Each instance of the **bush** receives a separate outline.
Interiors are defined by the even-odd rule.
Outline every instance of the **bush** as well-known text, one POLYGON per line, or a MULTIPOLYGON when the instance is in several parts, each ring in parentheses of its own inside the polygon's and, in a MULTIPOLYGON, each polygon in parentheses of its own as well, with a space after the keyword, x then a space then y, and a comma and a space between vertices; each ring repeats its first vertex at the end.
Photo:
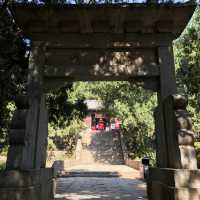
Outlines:
POLYGON ((154 166, 156 162, 156 158, 154 146, 154 142, 153 135, 150 135, 148 132, 148 128, 146 124, 144 123, 140 124, 139 123, 137 127, 136 127, 131 124, 127 124, 129 125, 125 127, 122 127, 122 132, 125 145, 126 145, 128 156, 130 159, 134 159, 138 158, 140 159, 147 156, 150 160, 150 164, 153 166, 154 166))
POLYGON ((6 163, 0 163, 0 171, 4 171, 6 167, 6 163))
POLYGON ((52 123, 49 124, 49 132, 48 149, 51 150, 64 150, 70 155, 72 154, 76 145, 76 140, 77 142, 78 137, 80 137, 79 133, 84 126, 83 127, 83 122, 79 119, 72 119, 74 120, 70 120, 70 122, 66 122, 66 126, 65 126, 62 128, 56 126, 52 123), (67 125, 68 124, 70 125, 67 125))

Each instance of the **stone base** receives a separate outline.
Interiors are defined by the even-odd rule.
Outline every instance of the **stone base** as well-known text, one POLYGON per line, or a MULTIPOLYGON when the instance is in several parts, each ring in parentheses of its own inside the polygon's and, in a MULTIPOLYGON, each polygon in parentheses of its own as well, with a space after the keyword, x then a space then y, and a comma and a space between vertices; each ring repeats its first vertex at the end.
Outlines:
POLYGON ((147 182, 148 187, 147 188, 149 200, 200 200, 200 170, 177 169, 164 168, 150 168, 149 173, 148 184, 147 182))
POLYGON ((53 200, 54 198, 54 182, 53 169, 51 168, 45 168, 39 170, 25 171, 11 170, 0 173, 0 199, 3 200, 53 200))

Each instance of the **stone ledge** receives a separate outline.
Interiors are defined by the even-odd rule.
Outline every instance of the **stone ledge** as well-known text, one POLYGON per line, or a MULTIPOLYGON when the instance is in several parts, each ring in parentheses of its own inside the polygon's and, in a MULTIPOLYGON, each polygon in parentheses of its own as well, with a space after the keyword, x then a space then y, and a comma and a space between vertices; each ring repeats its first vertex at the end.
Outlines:
POLYGON ((141 162, 141 160, 136 160, 126 159, 125 162, 126 165, 132 168, 137 170, 141 170, 141 169, 143 166, 141 162))

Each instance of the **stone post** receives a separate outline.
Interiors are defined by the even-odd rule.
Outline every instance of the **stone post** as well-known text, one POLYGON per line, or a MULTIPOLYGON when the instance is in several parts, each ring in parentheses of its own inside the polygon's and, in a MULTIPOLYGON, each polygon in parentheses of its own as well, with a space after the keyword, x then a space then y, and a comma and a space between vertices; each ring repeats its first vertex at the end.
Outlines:
POLYGON ((29 105, 27 96, 20 96, 16 97, 15 102, 17 108, 15 112, 14 113, 10 128, 8 135, 9 139, 9 144, 10 146, 8 151, 6 167, 7 170, 20 169, 24 168, 23 167, 23 154, 25 150, 26 146, 28 146, 28 142, 26 139, 26 121, 28 114, 29 105))
POLYGON ((158 100, 158 106, 156 109, 154 114, 155 118, 156 138, 157 146, 157 168, 150 168, 149 173, 149 177, 147 182, 148 196, 149 200, 199 200, 200 196, 200 180, 200 173, 197 169, 197 162, 194 147, 194 135, 192 131, 192 123, 188 113, 186 110, 187 102, 184 98, 179 95, 172 95, 176 93, 175 70, 173 59, 173 52, 171 46, 163 46, 158 48, 158 61, 160 65, 160 72, 158 100))
POLYGON ((160 167, 168 167, 169 159, 169 155, 167 143, 167 133, 165 127, 164 114, 164 110, 163 103, 167 96, 176 93, 176 92, 175 69, 173 57, 173 49, 171 45, 167 46, 163 46, 159 47, 157 51, 158 55, 158 62, 160 65, 160 73, 158 99, 158 106, 155 113, 155 123, 156 135, 157 153, 156 157, 157 161, 157 166, 160 167))
POLYGON ((17 110, 14 114, 9 135, 9 140, 10 144, 7 161, 7 171, 0 176, 8 179, 8 184, 4 186, 0 181, 1 188, 0 193, 2 200, 14 199, 19 200, 54 200, 54 173, 52 168, 45 168, 46 162, 47 143, 48 131, 48 116, 45 104, 45 96, 43 90, 43 70, 45 63, 45 47, 43 43, 34 43, 32 49, 29 62, 28 83, 27 90, 28 96, 21 96, 16 99, 17 110), (12 177, 14 181, 10 180, 12 177), (11 197, 7 194, 11 194, 11 197))
POLYGON ((194 147, 194 134, 192 130, 192 121, 190 116, 186 109, 187 105, 187 99, 180 95, 170 95, 164 102, 165 116, 166 130, 168 134, 167 135, 167 140, 169 152, 169 168, 181 169, 185 169, 196 170, 197 168, 197 162, 196 155, 194 147))
POLYGON ((151 168, 149 172, 148 185, 148 196, 150 200, 199 200, 200 194, 200 170, 197 169, 197 162, 196 155, 194 147, 194 134, 192 130, 192 121, 188 112, 186 111, 187 101, 185 98, 179 95, 169 95, 163 103, 164 113, 165 128, 167 134, 166 141, 168 148, 168 168, 151 168))

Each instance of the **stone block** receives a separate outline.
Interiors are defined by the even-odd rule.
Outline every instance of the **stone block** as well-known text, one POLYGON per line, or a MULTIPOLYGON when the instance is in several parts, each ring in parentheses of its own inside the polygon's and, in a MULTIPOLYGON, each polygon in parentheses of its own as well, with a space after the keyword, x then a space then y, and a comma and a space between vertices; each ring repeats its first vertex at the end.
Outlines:
POLYGON ((192 130, 192 120, 189 114, 186 110, 176 110, 175 112, 176 118, 177 123, 176 121, 177 130, 178 129, 183 129, 192 130))
POLYGON ((127 159, 126 161, 125 159, 125 164, 130 167, 137 170, 141 170, 141 169, 143 166, 141 162, 141 160, 135 160, 127 159))
POLYGON ((180 110, 185 110, 188 104, 188 99, 185 97, 181 95, 177 94, 173 95, 172 94, 173 105, 175 110, 182 109, 180 110))
POLYGON ((26 121, 27 113, 29 111, 25 110, 16 110, 14 113, 13 118, 11 123, 11 127, 9 128, 14 129, 25 129, 26 125, 26 121))
POLYGON ((50 168, 49 169, 45 168, 45 169, 26 171, 11 170, 0 173, 0 194, 1 200, 52 200, 54 199, 55 187, 55 182, 53 174, 53 170, 54 169, 50 168))
POLYGON ((149 174, 148 185, 148 194, 149 200, 199 200, 200 198, 200 170, 177 169, 163 168, 150 168, 149 174))
POLYGON ((179 148, 180 149, 181 163, 183 169, 197 169, 197 165, 196 152, 193 146, 185 145, 180 145, 179 148))
POLYGON ((23 129, 11 129, 9 133, 9 144, 12 145, 25 145, 25 130, 23 129))
POLYGON ((22 159, 23 148, 25 147, 22 146, 10 146, 8 152, 7 160, 6 164, 6 168, 9 170, 15 169, 19 169, 21 165, 22 159))
POLYGON ((62 170, 63 172, 65 168, 65 164, 63 160, 56 160, 55 162, 54 160, 53 166, 54 170, 54 174, 56 175, 62 172, 62 170))
POLYGON ((194 146, 194 135, 193 131, 188 130, 184 129, 183 129, 179 131, 178 134, 178 144, 181 145, 189 145, 194 146))

